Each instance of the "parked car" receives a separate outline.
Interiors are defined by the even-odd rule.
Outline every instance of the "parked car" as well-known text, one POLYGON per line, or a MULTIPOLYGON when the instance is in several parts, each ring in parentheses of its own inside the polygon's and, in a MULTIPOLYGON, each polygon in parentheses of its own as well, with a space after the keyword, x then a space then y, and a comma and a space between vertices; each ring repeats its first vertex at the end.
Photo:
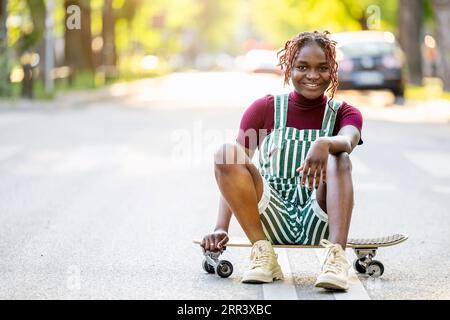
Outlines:
POLYGON ((282 74, 282 70, 278 65, 277 51, 264 49, 252 49, 247 52, 245 56, 245 63, 244 61, 246 71, 251 72, 255 72, 274 73, 280 75, 282 74))
POLYGON ((400 47, 393 34, 389 32, 375 31, 359 31, 357 32, 350 32, 336 33, 332 35, 332 39, 337 41, 336 51, 339 67, 338 71, 339 89, 389 89, 398 98, 404 98, 404 93, 406 70, 405 56, 400 47))

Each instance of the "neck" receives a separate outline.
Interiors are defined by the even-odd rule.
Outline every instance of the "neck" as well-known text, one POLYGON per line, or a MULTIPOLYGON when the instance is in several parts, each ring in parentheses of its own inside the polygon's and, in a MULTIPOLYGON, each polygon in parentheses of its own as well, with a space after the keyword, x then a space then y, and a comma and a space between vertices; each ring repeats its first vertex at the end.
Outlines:
POLYGON ((326 102, 326 96, 322 94, 318 97, 313 99, 309 99, 305 97, 296 91, 291 92, 291 97, 293 100, 295 105, 302 108, 311 108, 320 106, 326 102))

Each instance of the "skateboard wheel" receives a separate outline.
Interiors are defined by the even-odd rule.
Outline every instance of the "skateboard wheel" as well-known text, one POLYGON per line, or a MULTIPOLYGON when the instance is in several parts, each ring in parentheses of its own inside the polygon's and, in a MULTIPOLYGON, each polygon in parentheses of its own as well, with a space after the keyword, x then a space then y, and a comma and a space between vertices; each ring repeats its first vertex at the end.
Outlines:
POLYGON ((361 259, 355 259, 353 263, 353 266, 354 268, 358 273, 365 274, 367 270, 365 266, 361 264, 361 259))
POLYGON ((380 261, 374 260, 368 264, 367 270, 367 274, 375 278, 380 277, 384 272, 384 268, 383 264, 380 261))
POLYGON ((203 268, 207 273, 214 274, 215 272, 214 267, 209 264, 206 260, 207 259, 204 259, 202 264, 203 268))
POLYGON ((219 276, 223 278, 226 278, 230 276, 233 272, 233 267, 232 263, 226 260, 220 260, 216 268, 216 271, 219 276))

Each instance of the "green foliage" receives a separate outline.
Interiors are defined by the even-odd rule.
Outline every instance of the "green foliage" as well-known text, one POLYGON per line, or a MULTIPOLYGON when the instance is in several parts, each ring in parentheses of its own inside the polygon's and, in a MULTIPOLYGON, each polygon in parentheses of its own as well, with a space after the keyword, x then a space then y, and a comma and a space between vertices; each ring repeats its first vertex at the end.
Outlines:
POLYGON ((375 5, 379 7, 381 15, 380 29, 396 31, 396 21, 397 1, 367 0, 328 0, 324 1, 310 0, 297 1, 291 0, 251 0, 251 10, 252 14, 251 18, 255 29, 260 38, 268 41, 276 48, 281 47, 285 41, 301 31, 326 30, 334 32, 360 30, 363 28, 363 24, 371 13, 367 11, 368 6, 375 5))
POLYGON ((8 3, 9 24, 8 27, 9 38, 8 45, 15 46, 19 54, 29 50, 35 50, 37 46, 39 46, 43 38, 44 33, 45 13, 45 5, 44 0, 27 0, 25 1, 13 0, 8 3))
MULTIPOLYGON (((269 44, 275 49, 279 48, 290 38, 301 31, 312 30, 327 30, 334 32, 357 30, 364 28, 370 13, 366 10, 370 6, 377 6, 380 10, 380 29, 397 33, 398 0, 229 0, 112 0, 115 19, 115 40, 119 78, 131 78, 143 76, 156 76, 170 71, 170 66, 167 60, 172 56, 182 56, 185 60, 194 59, 198 54, 225 52, 235 54, 243 54, 244 41, 251 37, 269 44), (155 55, 159 57, 160 65, 157 69, 143 70, 141 66, 142 58, 146 55, 155 55)), ((9 65, 17 65, 21 54, 27 48, 37 48, 42 39, 45 13, 43 5, 45 0, 8 0, 8 48, 16 53, 9 65)), ((90 0, 91 12, 91 29, 93 37, 101 36, 103 23, 102 18, 103 8, 105 0, 90 0)), ((64 37, 65 17, 64 0, 54 0, 55 6, 53 15, 55 24, 53 30, 55 38, 64 37)), ((90 88, 102 83, 102 74, 92 75, 80 74, 71 84, 78 88, 90 88)), ((434 21, 430 0, 424 0, 424 18, 429 31, 434 21)), ((67 88, 68 83, 57 83, 58 89, 67 88)), ((36 91, 40 86, 36 83, 36 91)))
POLYGON ((3 96, 9 96, 11 92, 10 89, 11 91, 9 80, 9 68, 8 64, 7 55, 5 54, 1 54, 0 57, 0 97, 3 96))
POLYGON ((428 100, 441 99, 450 100, 450 92, 443 91, 442 84, 439 88, 435 88, 431 86, 420 86, 409 84, 406 85, 405 92, 405 98, 412 100, 424 101, 428 100))

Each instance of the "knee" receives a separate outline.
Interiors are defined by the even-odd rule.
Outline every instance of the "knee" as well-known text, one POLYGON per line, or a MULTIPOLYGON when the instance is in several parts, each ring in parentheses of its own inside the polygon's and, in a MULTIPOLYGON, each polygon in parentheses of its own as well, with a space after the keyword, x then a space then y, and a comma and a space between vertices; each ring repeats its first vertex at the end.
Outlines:
POLYGON ((342 173, 351 173, 352 169, 352 164, 348 153, 347 152, 343 152, 335 155, 330 155, 331 165, 331 167, 329 164, 329 168, 331 168, 336 171, 342 173))
POLYGON ((218 171, 222 173, 226 173, 233 169, 233 168, 237 166, 231 166, 234 164, 245 164, 245 157, 246 155, 242 148, 235 144, 231 143, 225 143, 218 148, 214 154, 215 171, 218 171))

